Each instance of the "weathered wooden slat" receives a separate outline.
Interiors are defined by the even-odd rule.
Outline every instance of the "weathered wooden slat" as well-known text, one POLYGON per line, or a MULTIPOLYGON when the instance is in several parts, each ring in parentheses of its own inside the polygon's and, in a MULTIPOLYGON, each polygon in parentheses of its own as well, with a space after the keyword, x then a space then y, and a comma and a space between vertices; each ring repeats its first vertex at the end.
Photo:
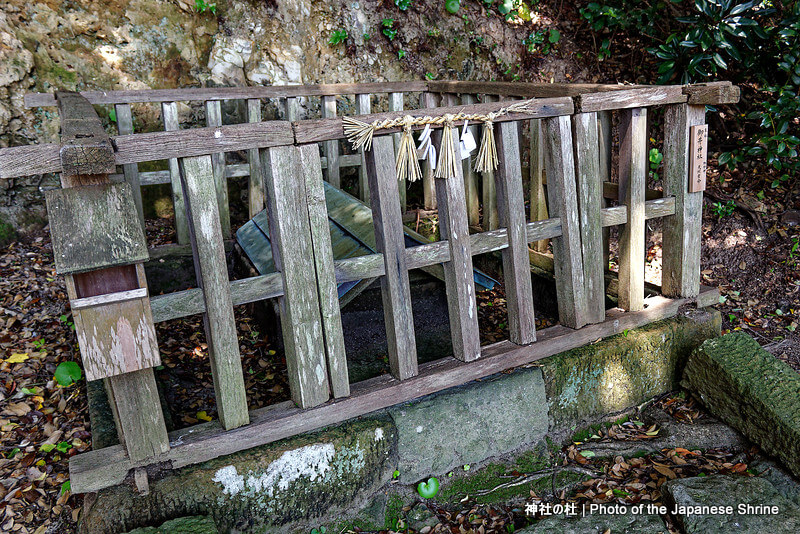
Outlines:
POLYGON ((284 120, 291 122, 294 122, 298 120, 299 112, 299 103, 297 97, 288 97, 284 99, 284 120))
MULTIPOLYGON (((494 172, 481 172, 482 180, 482 193, 483 221, 482 228, 485 230, 492 230, 497 229, 499 225, 499 221, 497 209, 496 182, 494 172)), ((483 96, 483 103, 489 103, 500 102, 497 96, 488 94, 483 96)), ((498 128, 497 123, 494 128, 498 128)))
MULTIPOLYGON (((303 144, 345 138, 341 118, 329 119, 303 120, 295 124, 296 143, 303 144)), ((495 119, 495 124, 502 122, 567 115, 572 114, 574 109, 572 98, 550 98, 532 101, 530 113, 518 113, 500 116, 495 119)), ((484 113, 495 112, 509 104, 505 102, 492 102, 467 106, 445 107, 436 109, 436 115, 455 114, 460 112, 471 113, 484 113)), ((403 112, 389 112, 366 115, 357 119, 369 123, 377 120, 394 119, 408 114, 413 117, 423 116, 432 114, 428 108, 418 110, 407 110, 403 112)), ((375 131, 375 136, 385 135, 398 132, 400 128, 394 129, 383 129, 375 131)), ((415 127, 418 131, 423 127, 415 127)))
MULTIPOLYGON (((473 267, 462 175, 460 166, 456 166, 457 174, 449 179, 435 178, 441 235, 447 241, 450 252, 450 261, 444 265, 446 289, 453 353, 457 359, 468 362, 480 358, 480 343, 477 308, 473 276, 473 267)), ((434 145, 440 147, 442 134, 438 129, 434 134, 434 145)), ((454 149, 458 155, 458 137, 453 135, 454 149)))
MULTIPOLYGON (((248 202, 249 218, 253 218, 264 209, 265 205, 263 172, 259 153, 258 149, 249 149, 248 154, 248 202)), ((249 99, 247 102, 248 122, 253 123, 257 123, 262 121, 261 105, 261 99, 249 99)), ((226 169, 226 179, 231 175, 229 165, 226 169)))
POLYGON ((301 172, 299 176, 304 178, 313 254, 316 274, 316 283, 323 329, 328 374, 332 396, 336 398, 347 397, 350 393, 348 372, 337 287, 335 276, 331 240, 324 192, 322 182, 322 172, 318 147, 314 144, 299 147, 298 152, 301 172))
POLYGON ((508 247, 502 251, 504 283, 507 301, 509 340, 517 345, 525 345, 536 341, 533 299, 526 229, 526 223, 518 129, 516 123, 502 123, 495 134, 499 160, 499 165, 496 171, 499 224, 507 229, 508 247))
MULTIPOLYGON (((530 177, 529 188, 530 210, 530 220, 535 221, 544 220, 548 218, 546 198, 544 188, 545 179, 544 154, 544 141, 543 137, 541 119, 534 119, 529 121, 530 129, 530 177)), ((539 252, 546 252, 549 248, 549 242, 545 240, 534 243, 533 249, 539 252)))
MULTIPOLYGON (((131 462, 144 461, 169 450, 166 428, 152 368, 110 377, 104 381, 112 407, 120 441, 119 452, 131 462)), ((67 293, 71 300, 146 287, 146 281, 139 266, 125 265, 66 276, 67 293)), ((78 97, 71 97, 59 101, 59 112, 63 125, 73 121, 94 122, 99 125, 100 121, 92 107, 78 97)), ((66 189, 88 184, 108 185, 108 176, 104 174, 93 176, 74 176, 61 173, 61 186, 66 189)), ((97 165, 98 168, 113 168, 109 162, 97 165)))
POLYGON ((701 84, 688 85, 683 87, 684 94, 688 95, 688 104, 693 105, 713 105, 737 103, 740 99, 740 88, 731 84, 731 82, 721 81, 723 82, 712 82, 701 84))
POLYGON ((283 274, 284 294, 279 300, 286 359, 292 398, 300 408, 308 408, 326 402, 330 396, 330 385, 326 371, 325 352, 319 299, 316 289, 316 275, 309 267, 314 260, 312 239, 307 210, 298 211, 306 203, 305 180, 298 179, 301 171, 299 154, 297 147, 276 147, 261 152, 266 179, 271 243, 276 268, 283 274))
POLYGON ((581 243, 571 128, 569 117, 557 117, 543 120, 543 128, 546 143, 545 152, 548 181, 547 191, 549 203, 550 215, 561 219, 562 235, 552 241, 555 262, 555 272, 559 319, 562 325, 572 328, 580 328, 586 324, 586 299, 581 252, 581 243))
MULTIPOLYGON (((432 210, 437 208, 437 204, 435 182, 433 177, 434 173, 434 169, 428 160, 422 162, 423 179, 422 179, 424 208, 427 210, 432 210)), ((420 106, 424 109, 437 107, 439 97, 435 94, 430 92, 426 92, 421 95, 421 101, 420 106)))
POLYGON ((443 81, 429 81, 428 86, 428 91, 441 92, 488 94, 506 96, 545 98, 575 96, 583 93, 613 91, 623 89, 629 89, 642 86, 626 86, 611 84, 548 83, 497 82, 443 81))
MULTIPOLYGON (((478 177, 476 172, 474 171, 473 158, 477 155, 478 149, 476 149, 469 158, 462 160, 463 171, 465 183, 465 196, 467 204, 467 213, 470 226, 475 227, 480 227, 480 207, 478 187, 478 177)), ((477 101, 474 95, 468 94, 461 95, 461 103, 466 106, 475 104, 477 101)), ((481 133, 477 124, 468 127, 478 145, 480 142, 480 137, 481 133)), ((453 105, 457 104, 454 101, 453 105)))
POLYGON ((705 123, 705 107, 701 105, 682 105, 667 106, 664 121, 665 126, 664 153, 664 194, 675 196, 675 215, 664 219, 663 226, 663 256, 662 283, 664 295, 694 297, 699 290, 700 280, 700 263, 702 208, 703 192, 689 193, 689 140, 691 127, 705 123))
POLYGON ((605 92, 584 94, 576 97, 576 110, 586 113, 591 112, 605 110, 627 109, 686 102, 688 97, 684 95, 682 86, 667 86, 647 87, 605 92))
POLYGON ((181 178, 190 224, 190 236, 198 285, 202 291, 205 305, 204 323, 217 407, 221 424, 229 430, 249 423, 242 368, 229 284, 216 192, 214 187, 211 157, 204 157, 183 158, 179 161, 181 178))
POLYGON ((0 178, 5 179, 38 174, 61 172, 61 163, 58 144, 46 144, 44 145, 35 145, 0 148, 0 178))
MULTIPOLYGON (((358 188, 359 192, 359 198, 366 203, 369 203, 370 198, 369 195, 370 194, 367 175, 366 172, 366 162, 363 148, 359 151, 362 156, 362 164, 359 170, 359 184, 358 188)), ((358 94, 356 97, 356 107, 358 115, 367 115, 371 113, 371 94, 358 94)), ((340 121, 342 119, 335 119, 340 121)), ((345 137, 343 135, 339 137, 345 137)))
MULTIPOLYGON (((143 228, 145 224, 138 168, 138 164, 127 164, 123 166, 123 172, 125 181, 130 184, 137 213, 143 228)), ((116 104, 115 109, 116 121, 119 134, 124 135, 134 134, 132 113, 130 104, 116 104)))
POLYGON ((389 362, 392 376, 400 380, 415 376, 418 371, 409 277, 406 264, 405 243, 401 213, 397 202, 398 192, 398 183, 395 168, 393 142, 392 138, 382 137, 374 140, 372 150, 366 152, 366 169, 371 191, 373 220, 377 250, 383 254, 385 273, 381 280, 382 298, 387 339, 389 362))
MULTIPOLYGON (((520 346, 504 341, 485 348, 483 358, 467 365, 452 358, 445 358, 421 365, 419 375, 408 380, 400 381, 386 375, 355 384, 351 397, 301 412, 289 402, 252 411, 252 424, 231 432, 223 431, 215 421, 171 432, 170 438, 176 445, 170 452, 159 457, 159 461, 170 462, 174 469, 203 462, 289 437, 296 434, 315 430, 443 390, 489 376, 510 368, 521 366, 655 321, 675 316, 681 306, 692 300, 688 299, 672 299, 656 296, 648 299, 648 309, 639 312, 625 313, 611 309, 605 321, 576 331, 559 325, 542 330, 536 343, 526 346, 520 346)), ((73 491, 78 493, 95 491, 121 483, 130 470, 140 464, 126 460, 120 446, 115 446, 74 456, 70 462, 70 478, 73 491)), ((707 301, 719 297, 718 290, 708 289, 700 296, 707 301)))
MULTIPOLYGON (((323 145, 323 152, 327 161, 327 181, 337 188, 341 187, 340 176, 339 149, 339 140, 328 140, 323 145)), ((323 97, 322 118, 331 118, 337 116, 336 95, 327 95, 323 97)))
POLYGON ((642 309, 644 297, 645 231, 645 194, 647 170, 647 117, 645 107, 620 111, 620 146, 619 169, 620 184, 626 184, 624 203, 627 208, 627 222, 622 228, 619 245, 619 306, 627 311, 638 311, 642 309))
MULTIPOLYGON (((228 190, 225 169, 226 165, 224 152, 213 152, 211 157, 213 176, 218 203, 218 206, 223 238, 229 238, 231 234, 230 215, 230 210, 228 198, 228 190)), ((208 101, 205 103, 207 127, 216 128, 222 126, 222 118, 221 103, 218 99, 214 101, 208 101)))
POLYGON ((600 162, 597 118, 595 113, 583 113, 572 116, 573 136, 579 207, 584 278, 587 307, 586 312, 586 322, 595 323, 603 321, 605 317, 605 288, 602 246, 603 242, 601 219, 602 185, 600 178, 600 162))
MULTIPOLYGON (((190 243, 188 224, 183 189, 181 184, 179 164, 177 158, 171 158, 168 160, 169 172, 169 182, 171 186, 177 240, 179 244, 186 244, 190 243)), ((164 102, 162 105, 162 116, 165 132, 171 132, 179 131, 180 127, 176 102, 164 102)))
MULTIPOLYGON (((650 219, 664 217, 675 214, 675 197, 668 197, 652 200, 645 201, 645 219, 650 219)), ((624 205, 601 209, 601 215, 602 227, 606 227, 625 224, 627 223, 627 207, 624 205)))
MULTIPOLYGON (((597 112, 599 153, 600 167, 600 175, 601 183, 605 184, 610 181, 613 161, 612 145, 613 141, 612 134, 612 118, 611 111, 601 111, 597 112)), ((604 272, 609 270, 610 252, 610 230, 604 227, 603 232, 602 264, 604 272)), ((601 207, 604 208, 608 206, 605 196, 601 201, 601 207)))
POLYGON ((115 172, 114 149, 91 104, 77 93, 66 91, 60 91, 56 93, 61 121, 61 142, 59 150, 60 160, 60 170, 68 176, 109 174, 115 172))
MULTIPOLYGON (((404 82, 390 82, 339 84, 257 86, 237 87, 221 87, 145 90, 101 91, 86 91, 79 93, 93 104, 105 104, 151 102, 228 100, 260 98, 275 98, 370 93, 411 92, 419 92, 427 90, 427 83, 423 81, 408 81, 404 82)), ((27 93, 25 97, 25 107, 56 106, 53 93, 27 93)))
MULTIPOLYGON (((389 103, 388 107, 389 111, 395 111, 399 112, 404 110, 404 94, 400 92, 389 93, 389 103)), ((407 183, 403 177, 398 185, 401 210, 401 213, 405 213, 407 209, 407 194, 406 196, 407 183)), ((394 134, 393 136, 395 155, 399 152, 401 138, 401 134, 394 134)))
POLYGON ((144 233, 136 213, 131 186, 125 182, 116 184, 107 183, 93 186, 85 186, 78 189, 72 187, 47 191, 46 198, 50 224, 55 265, 58 273, 67 274, 94 270, 117 265, 124 265, 145 261, 149 258, 144 233))

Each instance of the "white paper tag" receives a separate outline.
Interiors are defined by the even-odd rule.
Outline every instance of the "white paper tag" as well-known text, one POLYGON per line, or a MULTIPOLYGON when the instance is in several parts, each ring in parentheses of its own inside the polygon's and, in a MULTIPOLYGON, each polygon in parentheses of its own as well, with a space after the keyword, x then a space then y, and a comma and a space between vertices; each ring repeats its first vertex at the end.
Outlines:
POLYGON ((431 169, 435 171, 436 167, 437 155, 436 150, 431 144, 428 151, 428 158, 431 169))
POLYGON ((471 132, 468 128, 468 121, 465 121, 462 131, 462 134, 460 140, 460 151, 462 160, 469 158, 472 151, 474 151, 477 146, 477 144, 471 132))
POLYGON ((431 126, 430 124, 426 124, 426 125, 419 137, 420 147, 427 141, 430 139, 431 130, 431 126))
POLYGON ((419 138, 419 143, 417 149, 417 158, 423 160, 424 160, 428 157, 430 150, 433 150, 432 143, 430 138, 431 128, 429 123, 424 129, 422 133, 419 138))

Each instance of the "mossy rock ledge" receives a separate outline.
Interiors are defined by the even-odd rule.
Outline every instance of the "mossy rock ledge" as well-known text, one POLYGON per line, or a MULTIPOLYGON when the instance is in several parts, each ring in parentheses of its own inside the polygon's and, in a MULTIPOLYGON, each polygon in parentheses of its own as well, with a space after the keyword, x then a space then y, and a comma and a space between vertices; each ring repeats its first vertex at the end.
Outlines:
POLYGON ((719 338, 706 341, 692 353, 687 363, 682 384, 697 395, 711 413, 738 430, 768 453, 779 458, 796 477, 800 475, 800 375, 789 366, 761 348, 754 339, 743 333, 732 333, 719 338))

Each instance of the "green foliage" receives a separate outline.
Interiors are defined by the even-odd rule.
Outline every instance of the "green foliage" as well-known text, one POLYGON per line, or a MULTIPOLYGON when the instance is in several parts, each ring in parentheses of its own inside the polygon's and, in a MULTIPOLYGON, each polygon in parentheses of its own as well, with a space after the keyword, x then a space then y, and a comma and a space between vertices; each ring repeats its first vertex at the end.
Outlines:
POLYGON ((552 28, 547 30, 543 29, 538 29, 531 33, 523 40, 523 44, 526 45, 528 52, 534 53, 539 52, 545 56, 555 49, 559 42, 561 36, 559 30, 552 28))
POLYGON ((736 204, 733 200, 729 200, 725 203, 719 202, 714 202, 712 205, 712 211, 719 219, 732 215, 736 208, 736 204))
POLYGON ((67 492, 71 491, 71 484, 69 480, 66 480, 66 481, 62 483, 59 496, 60 496, 67 492))
POLYGON ((439 490, 439 483, 438 479, 434 477, 430 477, 427 481, 420 482, 417 487, 417 490, 420 496, 426 499, 429 499, 434 497, 438 494, 439 490))
POLYGON ((460 7, 460 0, 446 0, 445 3, 445 9, 449 12, 453 14, 455 14, 459 11, 460 7))
POLYGON ((206 0, 195 0, 195 4, 196 10, 200 13, 204 13, 209 12, 216 15, 217 10, 217 6, 215 2, 206 2, 206 0))
POLYGON ((332 32, 329 38, 329 44, 333 45, 337 45, 346 41, 348 37, 348 32, 344 29, 337 29, 332 32))
POLYGON ((82 372, 77 363, 69 361, 67 362, 63 362, 58 365, 55 372, 54 377, 58 384, 64 387, 68 386, 82 378, 82 372))
POLYGON ((410 6, 412 4, 412 0, 394 0, 395 5, 402 11, 406 11, 410 6))
POLYGON ((381 23, 382 30, 381 31, 390 41, 395 39, 397 35, 397 30, 394 26, 395 22, 395 19, 389 18, 384 18, 381 23))
POLYGON ((658 171, 663 160, 663 154, 656 148, 652 148, 649 152, 648 156, 649 166, 649 175, 651 179, 655 180, 659 180, 658 171))
POLYGON ((402 49, 401 49, 399 50, 398 51, 398 59, 403 59, 406 55, 406 51, 402 49))

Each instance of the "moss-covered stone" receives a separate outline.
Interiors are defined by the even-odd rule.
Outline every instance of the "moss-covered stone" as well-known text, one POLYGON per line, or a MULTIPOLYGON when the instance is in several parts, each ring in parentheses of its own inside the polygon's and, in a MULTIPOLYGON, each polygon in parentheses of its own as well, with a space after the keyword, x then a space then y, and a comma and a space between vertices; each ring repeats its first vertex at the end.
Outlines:
POLYGON ((166 522, 158 527, 146 527, 135 529, 126 534, 218 534, 218 530, 214 521, 207 517, 203 516, 193 516, 174 519, 166 522))
POLYGON ((0 249, 5 248, 8 244, 17 239, 17 233, 12 225, 4 221, 5 220, 0 216, 0 249))
POLYGON ((165 478, 151 482, 149 495, 139 497, 130 486, 120 486, 99 492, 97 499, 87 511, 81 525, 83 532, 98 533, 115 533, 162 522, 170 517, 204 514, 211 516, 221 531, 254 532, 302 531, 305 526, 321 525, 370 495, 391 478, 394 467, 396 437, 391 422, 380 419, 353 421, 345 425, 313 434, 303 435, 182 469, 165 478))
POLYGON ((732 333, 717 339, 706 341, 690 357, 685 370, 683 384, 697 395, 706 407, 715 415, 741 432, 765 451, 780 458, 796 476, 800 475, 800 375, 789 366, 761 348, 755 340, 743 333, 732 333))
POLYGON ((545 382, 552 426, 562 426, 565 433, 580 422, 595 419, 599 416, 618 412, 637 405, 659 394, 676 389, 683 366, 691 351, 705 340, 719 335, 719 313, 715 310, 695 312, 691 317, 682 316, 654 323, 596 343, 565 352, 544 360, 541 367, 545 382))

